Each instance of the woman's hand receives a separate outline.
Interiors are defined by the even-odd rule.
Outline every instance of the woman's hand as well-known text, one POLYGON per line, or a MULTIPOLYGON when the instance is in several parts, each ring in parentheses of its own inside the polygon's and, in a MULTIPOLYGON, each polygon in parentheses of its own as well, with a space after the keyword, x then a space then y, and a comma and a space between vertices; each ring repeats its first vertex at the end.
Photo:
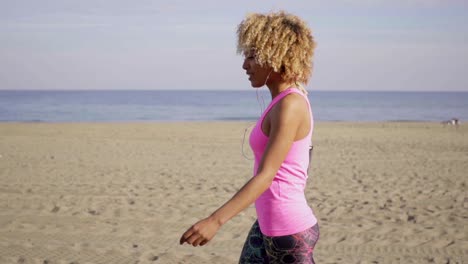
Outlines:
POLYGON ((215 235, 218 230, 222 225, 217 221, 211 217, 208 217, 198 222, 191 227, 184 233, 180 239, 180 243, 181 245, 186 242, 194 247, 198 246, 202 246, 209 242, 215 235))

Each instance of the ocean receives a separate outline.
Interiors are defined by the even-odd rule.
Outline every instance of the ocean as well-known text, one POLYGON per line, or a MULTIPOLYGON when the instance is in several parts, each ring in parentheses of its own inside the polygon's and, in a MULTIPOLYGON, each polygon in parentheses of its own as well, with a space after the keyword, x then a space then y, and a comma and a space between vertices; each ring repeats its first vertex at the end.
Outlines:
MULTIPOLYGON (((202 121, 255 120, 260 116, 261 112, 270 101, 271 97, 266 89, 262 89, 258 94, 253 89, 244 91, 197 91, 191 90, 163 91, 159 90, 151 91, 142 90, 112 91, 38 91, 30 90, 26 91, 0 90, 0 122, 148 122, 171 121, 202 121)), ((360 122, 377 121, 423 121, 438 122, 456 117, 462 122, 468 119, 468 92, 406 92, 310 91, 309 96, 316 121, 356 121, 360 122)))

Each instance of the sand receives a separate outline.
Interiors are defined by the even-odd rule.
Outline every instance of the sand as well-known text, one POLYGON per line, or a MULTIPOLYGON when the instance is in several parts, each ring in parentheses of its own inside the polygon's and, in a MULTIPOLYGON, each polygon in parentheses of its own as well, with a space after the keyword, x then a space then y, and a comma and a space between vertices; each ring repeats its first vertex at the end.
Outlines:
MULTIPOLYGON (((181 123, 108 123, 84 124, 0 123, 0 263, 65 263, 236 263, 247 233, 255 219, 255 209, 250 207, 223 226, 215 238, 205 247, 178 246, 179 236, 195 221, 209 214, 228 199, 252 176, 252 162, 241 155, 242 136, 249 122, 185 122, 181 123)), ((468 263, 468 199, 467 195, 468 155, 468 124, 457 129, 434 123, 333 123, 317 122, 314 137, 314 155, 306 195, 319 220, 322 235, 315 249, 316 263, 468 263)))

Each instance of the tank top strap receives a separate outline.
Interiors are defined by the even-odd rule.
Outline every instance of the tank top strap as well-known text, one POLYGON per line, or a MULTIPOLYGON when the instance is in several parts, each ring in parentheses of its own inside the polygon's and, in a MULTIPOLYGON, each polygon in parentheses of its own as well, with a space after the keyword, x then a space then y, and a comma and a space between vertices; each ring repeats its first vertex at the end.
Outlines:
POLYGON ((312 113, 312 111, 311 106, 309 101, 308 96, 298 89, 296 88, 291 88, 292 92, 296 93, 302 96, 306 101, 308 106, 309 112, 311 115, 312 113))
POLYGON ((260 120, 261 121, 260 124, 263 123, 263 120, 268 113, 271 109, 273 107, 283 98, 287 95, 293 92, 294 89, 293 88, 289 88, 281 92, 270 102, 268 106, 262 114, 260 120))
POLYGON ((311 121, 311 127, 309 133, 309 137, 313 132, 313 114, 309 99, 308 100, 308 96, 298 89, 297 88, 293 88, 290 90, 295 93, 300 95, 304 98, 307 103, 308 108, 309 112, 310 119, 311 121))
POLYGON ((296 93, 301 95, 302 96, 303 96, 307 103, 309 111, 310 116, 312 119, 312 113, 310 104, 308 99, 306 95, 298 89, 294 87, 291 87, 283 91, 274 98, 270 103, 261 116, 260 120, 260 124, 262 124, 265 117, 271 109, 273 107, 283 98, 288 95, 292 93, 296 93))
POLYGON ((311 125, 312 123, 313 125, 313 115, 312 108, 310 104, 310 102, 308 96, 298 89, 296 88, 292 89, 295 93, 299 94, 306 100, 309 112, 310 117, 312 121, 311 125))

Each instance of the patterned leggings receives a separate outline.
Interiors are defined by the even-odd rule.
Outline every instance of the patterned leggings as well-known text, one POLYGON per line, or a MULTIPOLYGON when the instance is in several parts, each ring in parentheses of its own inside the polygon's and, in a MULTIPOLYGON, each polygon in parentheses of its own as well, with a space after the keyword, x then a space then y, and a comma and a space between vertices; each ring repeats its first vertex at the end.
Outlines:
POLYGON ((313 259, 313 249, 319 237, 319 229, 318 224, 304 231, 292 235, 272 237, 266 236, 261 233, 258 221, 256 221, 253 225, 246 240, 240 257, 239 264, 249 264, 264 263, 277 264, 290 263, 313 264, 315 263, 313 259))

